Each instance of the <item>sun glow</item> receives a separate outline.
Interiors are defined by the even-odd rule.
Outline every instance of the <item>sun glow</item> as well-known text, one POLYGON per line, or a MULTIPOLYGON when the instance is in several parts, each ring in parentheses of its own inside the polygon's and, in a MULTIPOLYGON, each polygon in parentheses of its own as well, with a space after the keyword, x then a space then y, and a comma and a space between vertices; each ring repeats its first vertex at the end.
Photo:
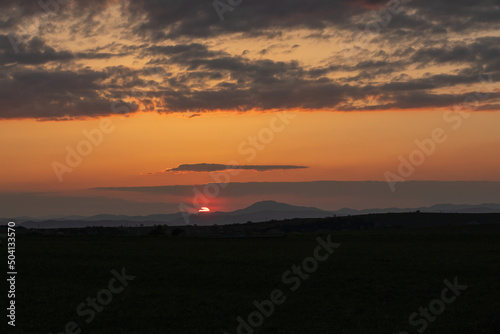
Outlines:
POLYGON ((210 212, 210 209, 207 207, 201 207, 199 210, 199 212, 210 212))

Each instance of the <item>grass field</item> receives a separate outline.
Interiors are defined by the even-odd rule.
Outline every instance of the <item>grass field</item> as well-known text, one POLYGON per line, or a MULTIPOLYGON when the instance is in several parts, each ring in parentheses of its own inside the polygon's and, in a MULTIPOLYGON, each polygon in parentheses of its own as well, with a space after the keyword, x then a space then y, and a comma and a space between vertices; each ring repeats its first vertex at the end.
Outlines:
MULTIPOLYGON (((273 239, 201 239, 180 237, 66 236, 17 236, 17 263, 18 271, 16 293, 17 317, 15 333, 64 333, 66 324, 73 320, 78 326, 74 333, 124 334, 133 333, 237 333, 238 317, 246 318, 257 308, 251 303, 268 299, 273 290, 280 289, 286 298, 254 333, 399 333, 403 331, 414 333, 422 327, 409 325, 409 316, 441 296, 447 278, 451 283, 456 276, 459 283, 469 286, 433 321, 429 321, 425 333, 500 333, 500 227, 489 226, 332 232, 332 241, 342 245, 306 279, 295 292, 281 280, 283 273, 313 254, 318 244, 316 237, 326 238, 327 233, 294 235, 273 239), (77 307, 89 297, 95 297, 101 289, 107 289, 114 269, 120 272, 122 268, 135 277, 121 292, 113 295, 111 302, 87 324, 88 316, 77 315, 77 307)), ((240 333, 253 333, 245 329, 240 333)))

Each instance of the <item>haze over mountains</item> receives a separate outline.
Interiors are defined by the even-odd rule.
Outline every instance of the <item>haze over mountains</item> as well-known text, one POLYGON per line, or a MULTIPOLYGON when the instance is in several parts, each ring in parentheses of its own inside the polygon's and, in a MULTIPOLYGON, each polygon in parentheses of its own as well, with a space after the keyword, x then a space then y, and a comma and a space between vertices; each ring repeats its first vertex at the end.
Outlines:
POLYGON ((140 225, 149 226, 163 224, 171 226, 198 225, 216 225, 234 224, 250 222, 259 222, 297 218, 320 218, 332 216, 358 215, 371 213, 406 212, 418 211, 422 212, 449 213, 500 213, 500 204, 489 203, 478 205, 467 205, 441 204, 428 207, 410 208, 378 208, 359 210, 346 208, 335 211, 327 211, 311 207, 296 206, 274 201, 260 201, 245 208, 229 212, 210 212, 194 214, 179 213, 171 214, 159 214, 143 216, 111 215, 103 214, 86 217, 80 216, 72 216, 48 219, 44 218, 34 219, 26 217, 11 218, 27 228, 58 228, 96 226, 133 226, 140 225))

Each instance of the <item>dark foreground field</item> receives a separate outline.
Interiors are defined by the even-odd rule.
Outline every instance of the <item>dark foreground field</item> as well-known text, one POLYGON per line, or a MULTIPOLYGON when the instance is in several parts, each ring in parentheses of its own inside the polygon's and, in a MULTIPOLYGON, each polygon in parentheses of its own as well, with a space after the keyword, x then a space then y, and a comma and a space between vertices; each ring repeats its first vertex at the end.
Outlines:
MULTIPOLYGON (((316 237, 326 238, 328 234, 288 235, 282 238, 254 239, 205 239, 165 236, 17 236, 17 307, 16 330, 8 329, 6 333, 64 333, 68 322, 69 333, 125 334, 130 333, 238 333, 238 316, 246 320, 257 309, 253 302, 267 300, 273 290, 280 289, 286 299, 282 304, 274 306, 274 311, 259 327, 242 329, 240 333, 345 333, 416 333, 427 325, 424 333, 500 333, 500 226, 459 226, 446 228, 405 229, 337 232, 331 233, 333 242, 342 244, 327 260, 318 264, 318 268, 293 292, 290 288, 295 284, 282 282, 282 275, 294 264, 300 265, 305 258, 312 256, 318 244, 316 237), (121 272, 124 267, 127 275, 135 276, 121 292, 106 294, 114 270, 121 272), (445 298, 454 300, 438 310, 446 279, 453 283, 455 279, 467 288, 457 297, 450 291, 445 292, 445 298), (429 313, 429 321, 419 314, 413 318, 415 326, 409 324, 409 317, 421 307, 428 308, 433 301, 440 314, 435 316, 429 313), (101 301, 109 302, 99 313, 86 304, 87 297, 95 298, 100 292, 101 301)), ((259 316, 254 313, 254 324, 259 322, 259 316)), ((120 284, 114 281, 116 291, 120 284)), ((289 279, 297 276, 290 273, 289 279)))

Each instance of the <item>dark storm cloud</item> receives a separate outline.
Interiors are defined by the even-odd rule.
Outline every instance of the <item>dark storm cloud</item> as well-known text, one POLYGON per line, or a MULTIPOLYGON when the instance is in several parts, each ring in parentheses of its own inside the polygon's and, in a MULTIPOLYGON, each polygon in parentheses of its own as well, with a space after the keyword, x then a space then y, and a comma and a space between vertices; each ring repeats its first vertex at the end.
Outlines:
MULTIPOLYGON (((215 37, 226 34, 241 33, 250 36, 266 36, 270 38, 280 36, 283 30, 302 28, 315 30, 319 33, 330 27, 350 29, 356 27, 363 30, 367 22, 358 23, 353 17, 367 11, 382 11, 389 1, 379 0, 308 0, 278 0, 272 1, 262 0, 244 1, 231 11, 225 11, 222 25, 213 5, 213 1, 198 0, 170 1, 143 0, 135 2, 133 6, 148 13, 148 20, 138 28, 141 33, 149 33, 153 39, 160 40, 167 38, 173 39, 181 37, 215 37)), ((461 1, 445 0, 421 0, 417 1, 405 0, 391 2, 410 10, 391 17, 391 24, 384 29, 383 34, 394 34, 394 36, 420 36, 424 33, 443 34, 450 32, 462 32, 469 29, 479 29, 490 24, 497 24, 500 13, 500 3, 496 0, 465 0, 461 1)))
POLYGON ((269 83, 264 83, 247 88, 242 88, 238 84, 226 83, 221 84, 213 90, 202 90, 194 91, 190 89, 180 89, 176 91, 165 91, 160 93, 169 112, 203 112, 215 110, 229 110, 244 111, 253 109, 260 110, 265 110, 283 108, 299 108, 308 109, 333 108, 346 98, 343 93, 344 88, 332 83, 321 83, 302 80, 285 80, 271 79, 269 83))
MULTIPOLYGON (((155 63, 175 64, 186 68, 187 74, 194 70, 200 76, 209 77, 210 73, 221 79, 221 83, 211 90, 194 90, 188 82, 194 78, 182 73, 168 82, 178 90, 163 92, 165 104, 170 111, 201 111, 223 109, 247 110, 253 108, 263 110, 277 108, 292 108, 315 109, 328 108, 342 110, 360 110, 413 109, 428 107, 446 107, 463 101, 467 96, 475 93, 474 91, 458 94, 433 93, 429 90, 451 87, 461 84, 479 84, 481 71, 473 69, 464 69, 456 74, 427 75, 423 78, 412 79, 408 76, 386 83, 361 85, 362 80, 376 77, 383 74, 390 74, 409 65, 409 61, 362 61, 354 66, 332 66, 307 70, 294 61, 286 62, 277 62, 269 60, 251 60, 241 56, 232 56, 223 52, 214 52, 199 44, 150 49, 149 52, 171 56, 155 63), (346 101, 350 98, 361 99, 376 95, 389 102, 376 106, 362 107, 352 107, 346 101), (335 80, 324 77, 328 73, 359 70, 359 75, 341 80, 335 80), (342 80, 351 84, 341 84, 342 80)), ((490 75, 489 82, 495 82, 494 77, 490 75)))
POLYGON ((176 38, 184 36, 195 37, 215 37, 222 34, 235 33, 243 33, 249 36, 262 36, 275 37, 280 34, 280 29, 295 28, 323 29, 333 22, 338 23, 345 20, 351 15, 362 10, 362 4, 367 1, 353 1, 339 0, 335 1, 317 0, 304 1, 300 0, 280 0, 276 1, 256 0, 245 2, 239 5, 237 9, 226 13, 228 17, 222 25, 213 5, 213 1, 195 0, 158 2, 153 0, 136 1, 134 5, 148 13, 148 21, 139 28, 142 33, 151 33, 155 39, 176 38))
POLYGON ((43 40, 38 37, 34 37, 28 40, 20 40, 17 42, 14 37, 15 45, 15 49, 13 46, 11 40, 8 35, 0 35, 0 65, 12 64, 29 65, 39 65, 51 62, 66 62, 71 60, 86 59, 109 59, 113 57, 126 55, 126 53, 117 54, 94 52, 95 51, 73 53, 73 52, 67 50, 57 51, 53 48, 47 45, 44 40, 43 40))
MULTIPOLYGON (((111 106, 130 98, 157 112, 203 112, 221 110, 271 110, 287 108, 320 109, 346 111, 450 107, 474 91, 454 93, 455 85, 471 85, 478 82, 479 75, 491 75, 494 84, 500 76, 500 37, 487 36, 500 27, 500 0, 449 0, 391 1, 401 5, 401 12, 386 17, 387 0, 278 0, 274 1, 262 0, 244 1, 233 10, 225 12, 223 23, 210 0, 154 0, 120 1, 75 0, 55 6, 56 1, 28 1, 6 0, 0 3, 0 8, 6 16, 0 19, 0 95, 4 106, 0 111, 0 118, 70 119, 76 117, 92 117, 117 113, 111 106), (98 16, 116 2, 127 21, 120 24, 130 26, 126 34, 131 40, 140 37, 140 42, 122 44, 117 41, 86 51, 69 50, 51 45, 44 38, 44 32, 53 30, 64 20, 71 21, 70 32, 95 37, 106 27, 106 22, 98 22, 98 16), (313 66, 297 60, 278 61, 265 58, 275 52, 293 52, 299 46, 292 41, 288 47, 283 33, 299 29, 306 30, 310 40, 325 40, 337 36, 358 51, 347 62, 335 55, 325 53, 323 62, 313 66), (216 49, 216 37, 257 37, 272 42, 265 47, 236 54, 216 49), (98 70, 84 64, 88 60, 110 60, 117 64, 127 54, 163 70, 158 77, 143 69, 114 66, 98 70), (20 33, 27 22, 47 11, 53 12, 39 33, 16 42, 16 51, 7 33, 20 33), (385 21, 377 34, 369 34, 367 44, 357 45, 353 38, 366 30, 367 24, 385 21), (435 72, 412 78, 411 70, 424 70, 430 66, 442 66, 444 73, 435 72), (377 104, 359 105, 354 101, 375 99, 377 104), (371 44, 377 51, 367 51, 371 44), (186 41, 198 38, 196 43, 186 41)), ((479 106, 477 110, 491 110, 498 102, 493 94, 487 106, 479 106)), ((139 110, 136 104, 118 109, 132 112, 139 110)))
POLYGON ((69 71, 54 71, 21 70, 12 72, 7 76, 0 78, 0 98, 2 102, 1 117, 7 118, 67 119, 108 115, 113 113, 111 105, 114 99, 101 97, 102 82, 111 75, 105 71, 100 72, 91 70, 69 71))
MULTIPOLYGON (((304 166, 288 165, 244 165, 228 166, 223 164, 205 163, 198 163, 196 164, 182 164, 174 168, 167 169, 161 172, 163 173, 174 172, 209 172, 229 170, 239 169, 244 170, 250 170, 262 172, 262 171, 277 170, 303 169, 308 167, 304 166)), ((154 174, 153 172, 148 174, 154 174)))
POLYGON ((176 77, 169 80, 169 84, 177 91, 166 91, 162 93, 165 103, 170 111, 181 111, 185 110, 196 111, 227 109, 245 110, 252 109, 294 108, 299 107, 309 109, 337 106, 345 97, 344 93, 348 91, 357 91, 355 87, 337 84, 333 80, 324 78, 309 80, 307 71, 295 61, 286 62, 267 60, 253 60, 240 56, 233 56, 227 53, 211 51, 205 46, 198 44, 191 44, 151 48, 147 51, 154 55, 166 55, 170 57, 151 62, 155 64, 162 64, 176 65, 186 68, 186 74, 180 74, 176 77), (193 72, 198 76, 221 79, 218 85, 210 90, 192 90, 188 80, 193 79, 193 72))
POLYGON ((486 65, 499 59, 500 57, 500 37, 483 37, 477 39, 470 43, 457 42, 448 44, 441 47, 425 47, 418 50, 413 54, 412 59, 413 61, 429 63, 429 62, 442 63, 478 63, 486 65))
MULTIPOLYGON (((321 31, 330 26, 349 28, 356 26, 362 28, 367 22, 356 22, 353 18, 357 15, 369 11, 380 11, 385 9, 389 0, 276 0, 272 1, 262 0, 244 1, 232 10, 225 13, 225 21, 221 23, 212 1, 200 0, 139 0, 130 2, 122 1, 121 6, 132 17, 138 16, 138 13, 145 13, 148 19, 137 27, 140 32, 149 34, 156 39, 187 37, 212 37, 235 32, 256 36, 267 34, 274 36, 284 29, 304 28, 321 31)), ((407 29, 406 34, 415 33, 422 33, 422 28, 433 33, 465 30, 498 23, 500 4, 497 0, 463 0, 459 1, 449 0, 392 0, 398 9, 402 7, 412 9, 393 16, 390 23, 383 31, 402 33, 401 28, 407 29)), ((72 0, 69 5, 57 5, 58 12, 76 9, 72 15, 77 17, 83 15, 92 23, 92 17, 116 1, 80 0, 72 0)), ((0 3, 0 7, 7 11, 13 8, 19 17, 26 18, 45 10, 35 1, 4 0, 0 3)), ((56 3, 54 1, 40 1, 46 4, 56 3)), ((48 10, 54 11, 54 7, 47 6, 48 10)))
MULTIPOLYGON (((242 33, 254 36, 265 35, 274 36, 284 29, 295 28, 306 28, 320 31, 330 26, 343 27, 351 26, 356 22, 351 19, 356 15, 368 10, 381 11, 389 1, 379 0, 308 0, 278 0, 272 1, 262 0, 244 1, 231 11, 226 11, 224 15, 225 21, 221 23, 211 1, 195 0, 161 2, 153 0, 136 1, 134 5, 148 13, 148 21, 139 28, 144 32, 150 32, 157 38, 177 38, 182 36, 197 37, 212 37, 229 33, 242 33)), ((461 1, 445 0, 431 0, 409 1, 402 0, 393 2, 418 11, 417 15, 403 14, 393 17, 389 30, 398 31, 402 27, 422 34, 422 29, 435 33, 451 31, 457 31, 498 22, 500 10, 498 0, 465 0, 461 1)))

